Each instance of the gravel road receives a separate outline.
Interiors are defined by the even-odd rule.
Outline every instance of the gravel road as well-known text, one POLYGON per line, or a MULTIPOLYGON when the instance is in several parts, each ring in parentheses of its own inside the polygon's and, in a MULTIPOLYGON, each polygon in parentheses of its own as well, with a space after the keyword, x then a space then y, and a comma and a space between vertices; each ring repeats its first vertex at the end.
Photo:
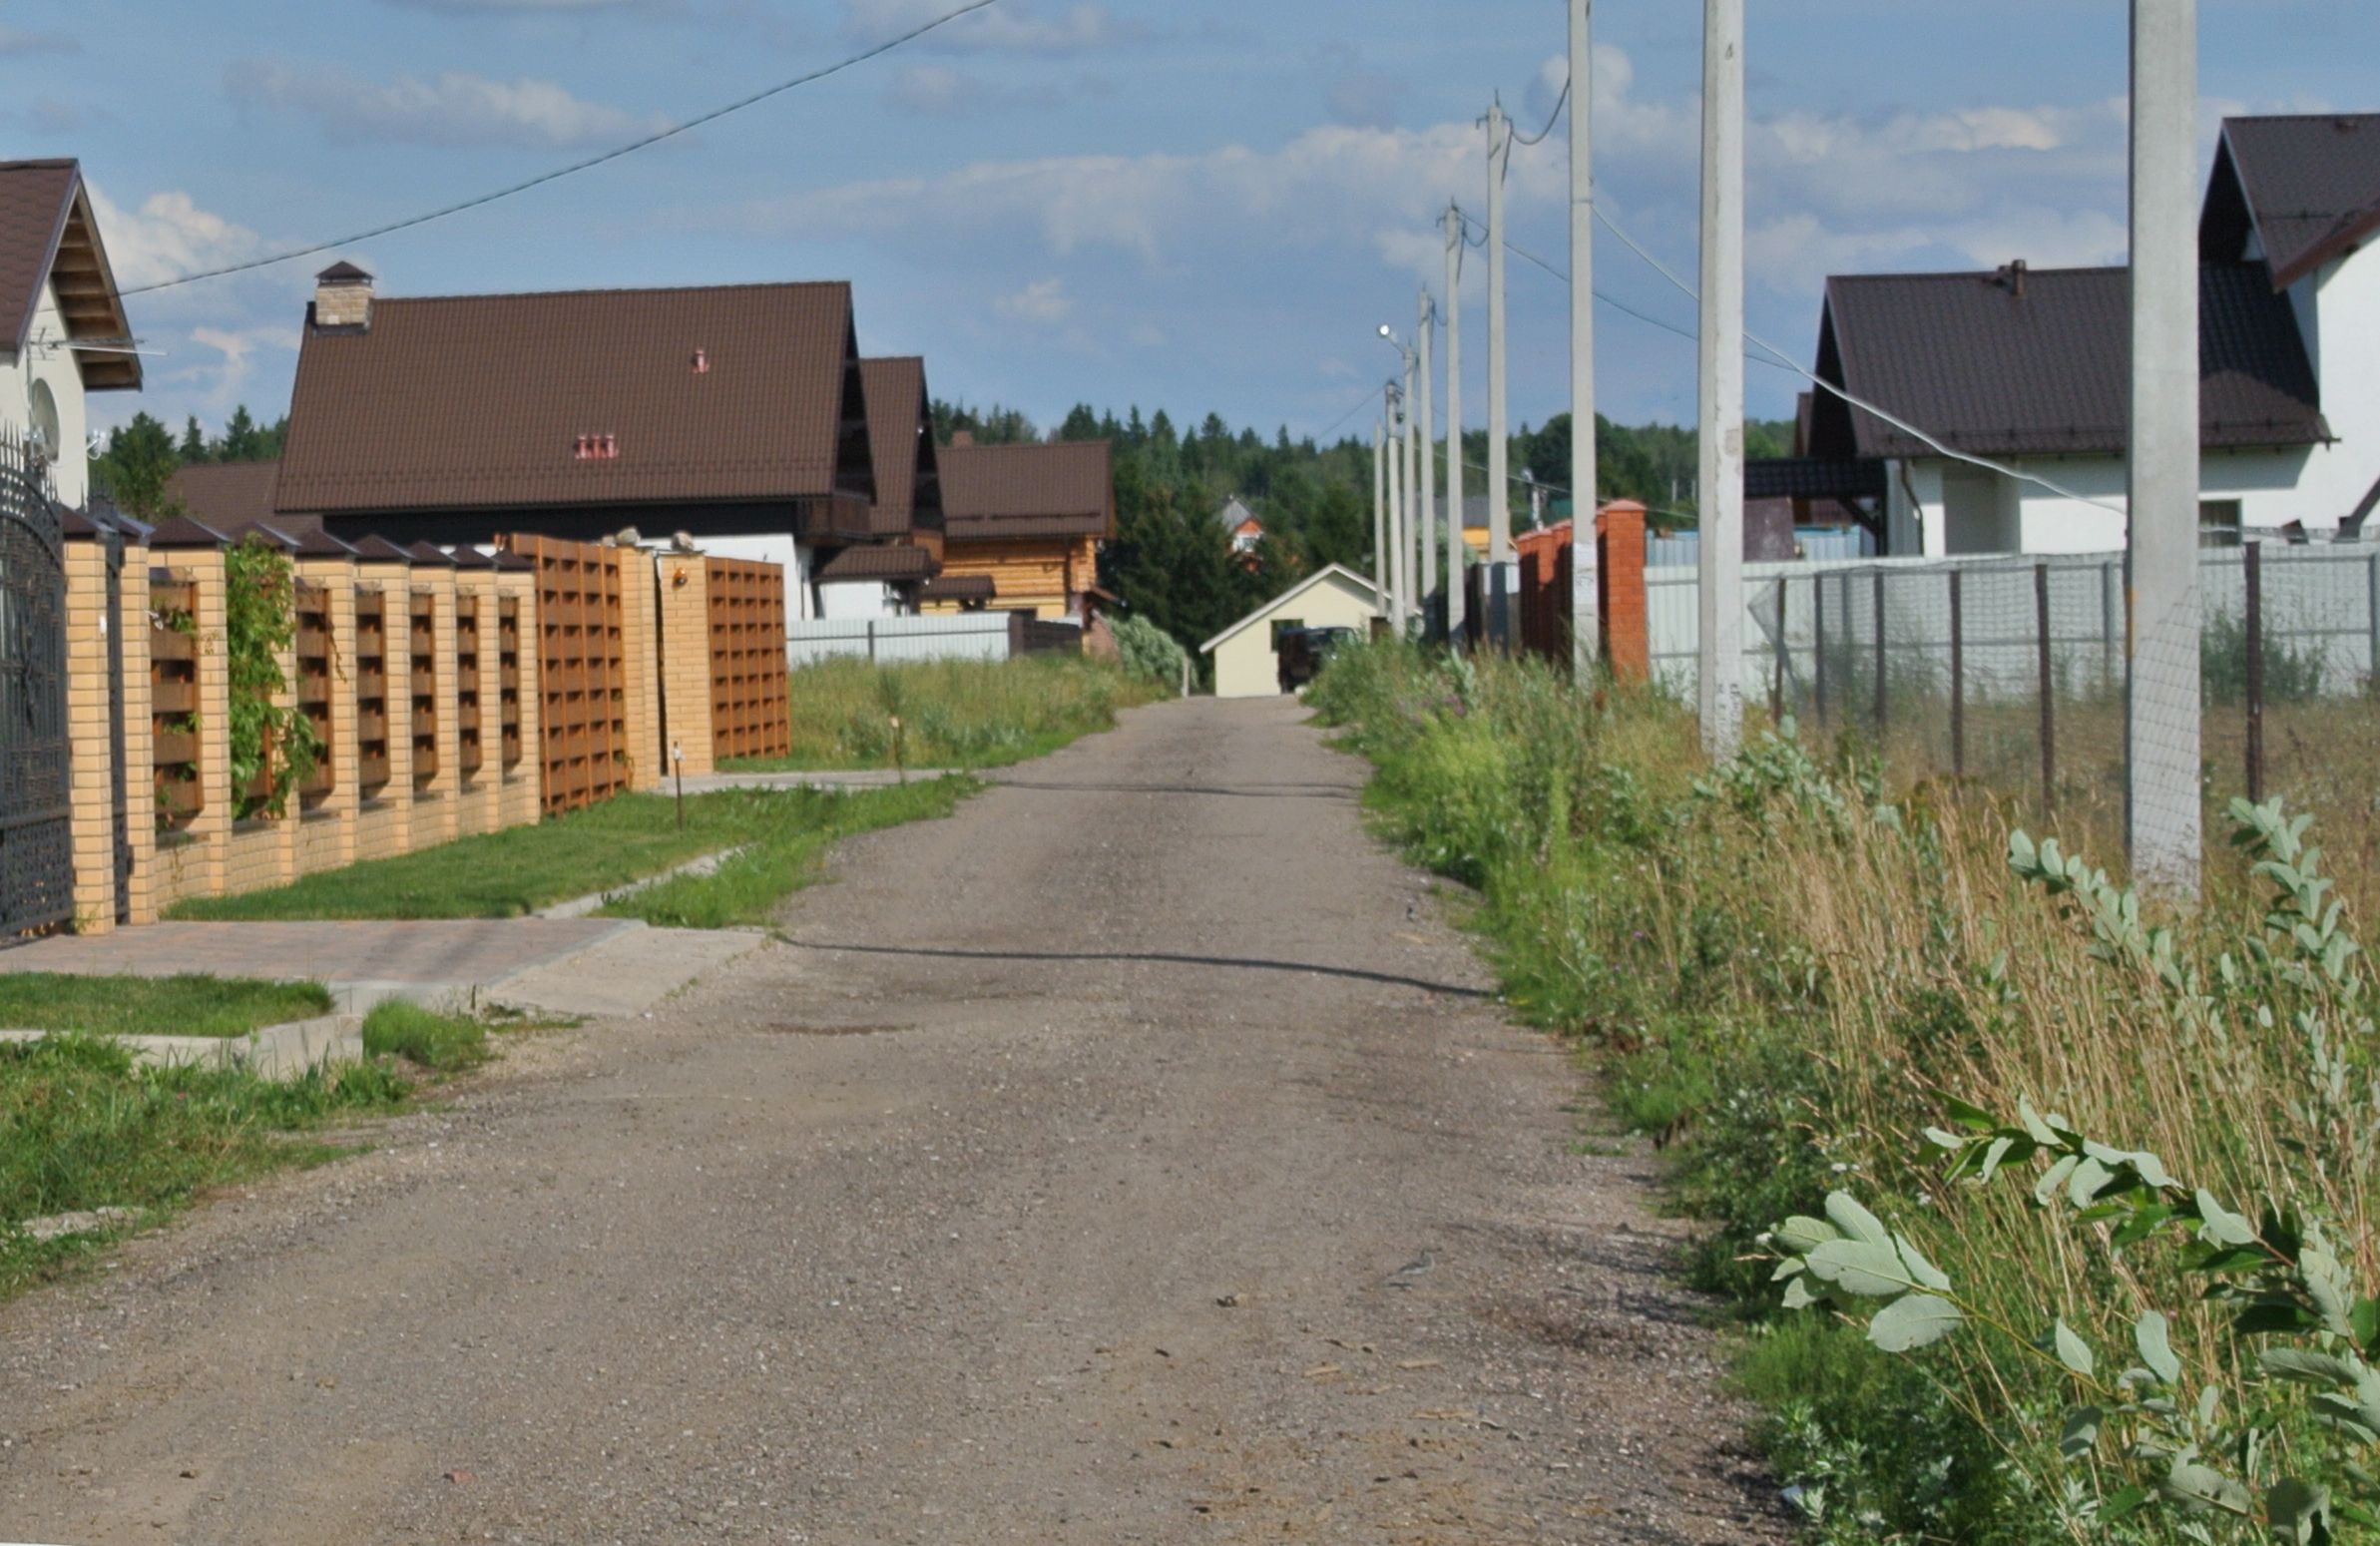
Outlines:
POLYGON ((372 1154, 235 1194, 125 1249, 113 1270, 0 1307, 0 1538, 64 1543, 696 1542, 1748 1542, 1786 1535, 1726 1398, 1697 1306, 1664 1276, 1678 1230, 1651 1209, 1652 1159, 1575 1153, 1582 1079, 1559 1046, 1506 1023, 1426 882, 1361 832, 1356 762, 1328 750, 1290 702, 1198 702, 1133 712, 1120 730, 1018 770, 951 819, 859 838, 782 916, 785 941, 740 959, 640 1018, 527 1041, 450 1103, 372 1132, 372 1154))

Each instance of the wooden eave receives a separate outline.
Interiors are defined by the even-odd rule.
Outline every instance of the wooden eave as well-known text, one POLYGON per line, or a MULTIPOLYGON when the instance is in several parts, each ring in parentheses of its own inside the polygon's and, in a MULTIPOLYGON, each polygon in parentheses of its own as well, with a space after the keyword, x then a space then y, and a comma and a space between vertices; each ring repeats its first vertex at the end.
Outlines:
MULTIPOLYGON (((69 339, 120 341, 130 348, 132 327, 101 240, 86 190, 78 177, 62 219, 61 228, 47 271, 69 339)), ((143 384, 140 357, 134 353, 105 353, 78 350, 73 353, 86 391, 138 389, 143 384)))

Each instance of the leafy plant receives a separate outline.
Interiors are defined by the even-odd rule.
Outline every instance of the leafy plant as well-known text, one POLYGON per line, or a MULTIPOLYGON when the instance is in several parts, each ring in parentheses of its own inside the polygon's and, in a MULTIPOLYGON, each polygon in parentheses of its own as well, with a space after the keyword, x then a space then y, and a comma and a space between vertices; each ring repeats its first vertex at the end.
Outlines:
POLYGON ((229 687, 228 734, 232 780, 242 819, 260 814, 276 818, 286 813, 289 794, 319 764, 323 746, 317 730, 293 702, 292 686, 280 662, 294 642, 296 626, 294 568, 287 556, 252 534, 225 552, 226 666, 229 687))

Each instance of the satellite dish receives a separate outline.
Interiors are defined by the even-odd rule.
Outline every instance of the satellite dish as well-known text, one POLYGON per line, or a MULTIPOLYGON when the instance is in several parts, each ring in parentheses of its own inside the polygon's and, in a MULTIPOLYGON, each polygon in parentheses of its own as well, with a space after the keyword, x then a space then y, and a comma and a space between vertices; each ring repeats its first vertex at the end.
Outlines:
POLYGON ((37 380, 32 385, 30 397, 30 416, 29 447, 36 461, 46 464, 56 461, 59 454, 61 433, 58 409, 53 395, 46 383, 37 380))

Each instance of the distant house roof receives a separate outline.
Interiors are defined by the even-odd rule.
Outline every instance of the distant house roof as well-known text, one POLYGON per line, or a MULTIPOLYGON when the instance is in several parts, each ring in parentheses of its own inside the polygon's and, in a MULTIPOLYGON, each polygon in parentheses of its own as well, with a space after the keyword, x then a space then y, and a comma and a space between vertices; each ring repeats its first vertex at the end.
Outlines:
POLYGON ((753 503, 850 499, 863 510, 876 497, 849 285, 840 281, 374 299, 364 326, 307 329, 301 343, 277 498, 283 508, 332 514, 652 504, 753 503))
MULTIPOLYGON (((1817 374, 1972 455, 2120 454, 2127 444, 2130 352, 2128 271, 2120 267, 2028 270, 1839 276, 1829 278, 1821 324, 1817 374)), ((2291 446, 2328 440, 2311 365, 2288 300, 2273 291, 2260 264, 2222 262, 2201 264, 2201 439, 2206 447, 2291 446)), ((1810 455, 1823 460, 1937 455, 1916 437, 1828 393, 1815 404, 1810 455)))
POLYGON ((945 575, 929 579, 920 591, 920 600, 932 601, 988 602, 996 598, 996 582, 993 576, 984 574, 945 575))
POLYGON ((1238 498, 1234 496, 1226 501, 1217 512, 1217 522, 1227 532, 1235 532, 1243 526, 1253 523, 1261 528, 1261 520, 1238 498))
POLYGON ((1113 537, 1114 499, 1111 447, 1106 439, 990 446, 954 444, 941 452, 942 493, 949 540, 970 541, 1063 536, 1113 537))
POLYGON ((74 356, 85 390, 137 389, 143 380, 139 355, 129 351, 131 328, 76 161, 69 159, 0 162, 0 341, 20 357, 27 350, 46 281, 53 284, 68 338, 120 341, 124 351, 75 350, 74 356))
POLYGON ((1375 607, 1379 606, 1380 592, 1374 582, 1338 564, 1330 564, 1253 610, 1200 645, 1200 653, 1209 653, 1236 634, 1259 622, 1293 600, 1334 577, 1354 585, 1371 598, 1375 607))
POLYGON ((899 583, 929 580, 940 572, 940 565, 930 550, 922 547, 869 544, 844 548, 819 568, 814 577, 818 584, 865 581, 899 583))
POLYGON ((861 360, 876 489, 870 527, 876 536, 899 536, 917 529, 940 530, 944 524, 938 455, 930 417, 930 405, 922 358, 907 356, 861 360))
POLYGON ((278 460, 188 464, 177 468, 166 485, 169 501, 179 499, 187 515, 208 526, 229 530, 250 522, 272 521, 279 528, 289 525, 276 516, 275 493, 280 467, 278 460))
POLYGON ((2253 236, 2275 290, 2284 289, 2380 231, 2380 114, 2321 115, 2228 118, 2224 123, 2201 220, 2199 244, 2203 260, 2232 263, 2251 258, 2253 236))
MULTIPOLYGON (((1484 531, 1488 530, 1491 499, 1487 494, 1466 494, 1463 501, 1463 524, 1466 530, 1484 531)), ((1438 522, 1444 522, 1448 499, 1442 493, 1433 501, 1433 515, 1438 522)))

